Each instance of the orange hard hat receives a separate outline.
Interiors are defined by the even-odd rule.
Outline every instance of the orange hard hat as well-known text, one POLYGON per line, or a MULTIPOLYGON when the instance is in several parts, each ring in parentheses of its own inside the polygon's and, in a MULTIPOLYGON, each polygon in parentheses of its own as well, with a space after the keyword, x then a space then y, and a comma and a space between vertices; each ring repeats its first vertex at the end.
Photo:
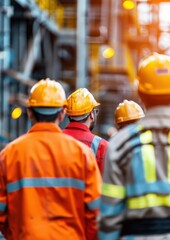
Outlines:
POLYGON ((94 98, 92 94, 85 88, 80 88, 73 92, 67 99, 67 104, 66 113, 70 116, 81 116, 91 112, 93 109, 94 108, 100 105, 94 98))
POLYGON ((114 117, 115 119, 115 123, 117 124, 129 121, 136 120, 137 120, 144 117, 145 115, 142 109, 136 102, 132 101, 124 100, 123 102, 119 104, 115 111, 114 117))
POLYGON ((50 80, 48 77, 47 79, 43 79, 36 83, 31 89, 29 97, 27 103, 28 101, 28 106, 33 107, 62 107, 67 105, 66 99, 65 92, 61 84, 55 81, 56 80, 50 80))
POLYGON ((152 54, 148 56, 141 60, 139 64, 138 72, 137 73, 138 87, 138 91, 145 94, 152 95, 163 95, 170 94, 170 58, 169 56, 156 53, 152 53, 152 54))

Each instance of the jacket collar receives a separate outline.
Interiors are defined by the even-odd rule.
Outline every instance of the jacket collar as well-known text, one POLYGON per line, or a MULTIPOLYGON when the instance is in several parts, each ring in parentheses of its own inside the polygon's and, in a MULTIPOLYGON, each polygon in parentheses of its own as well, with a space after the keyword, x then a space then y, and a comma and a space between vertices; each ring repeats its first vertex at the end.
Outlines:
POLYGON ((170 106, 166 105, 168 106, 161 106, 153 107, 149 109, 146 111, 146 115, 147 117, 149 116, 153 116, 153 117, 155 116, 160 117, 158 116, 162 117, 165 116, 170 117, 170 106))
POLYGON ((67 126, 66 128, 68 129, 69 128, 80 129, 81 130, 90 132, 90 129, 84 124, 80 122, 70 122, 67 126))
POLYGON ((37 122, 39 123, 35 123, 29 130, 28 133, 33 132, 43 131, 56 132, 62 132, 59 126, 54 123, 41 122, 37 122))

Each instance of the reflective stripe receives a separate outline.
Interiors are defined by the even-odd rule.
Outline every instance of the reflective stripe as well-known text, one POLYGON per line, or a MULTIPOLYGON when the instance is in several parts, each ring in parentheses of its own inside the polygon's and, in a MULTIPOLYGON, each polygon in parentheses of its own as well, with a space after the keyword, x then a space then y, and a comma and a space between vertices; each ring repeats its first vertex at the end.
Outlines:
POLYGON ((99 138, 101 137, 95 135, 92 142, 91 141, 91 146, 89 147, 93 150, 95 157, 97 155, 97 151, 101 140, 103 138, 99 138))
POLYGON ((101 198, 97 198, 97 199, 88 203, 87 204, 88 208, 91 210, 99 208, 100 204, 101 198))
POLYGON ((152 182, 156 180, 156 165, 155 154, 153 145, 149 144, 150 143, 152 142, 152 132, 148 130, 140 135, 140 137, 141 143, 146 144, 148 145, 143 145, 141 148, 142 155, 144 168, 145 178, 146 181, 148 182, 152 182))
POLYGON ((143 161, 144 167, 145 178, 147 182, 152 182, 156 180, 156 162, 155 158, 154 147, 151 145, 144 145, 141 150, 142 152, 143 161))
POLYGON ((140 135, 140 137, 141 143, 146 144, 148 144, 152 142, 152 132, 149 130, 145 132, 140 135))
POLYGON ((136 195, 137 196, 146 194, 151 192, 155 192, 159 194, 169 194, 170 192, 170 183, 158 181, 157 181, 153 183, 145 183, 145 182, 140 184, 140 183, 131 184, 127 184, 126 187, 126 194, 128 197, 136 195))
POLYGON ((117 198, 121 199, 125 197, 125 188, 122 186, 109 184, 107 183, 103 183, 102 186, 102 195, 110 197, 117 198))
POLYGON ((100 210, 102 215, 107 216, 114 216, 122 213, 125 208, 125 202, 123 201, 119 203, 112 205, 114 204, 110 204, 108 203, 102 202, 100 210))
POLYGON ((7 205, 5 203, 1 202, 0 203, 0 210, 1 212, 5 212, 7 205))
POLYGON ((115 240, 119 239, 120 232, 118 231, 111 232, 107 232, 99 231, 98 238, 99 236, 99 240, 115 240))
POLYGON ((139 134, 143 127, 140 125, 133 124, 128 126, 129 135, 134 137, 130 138, 129 143, 132 150, 132 154, 131 163, 133 178, 136 183, 145 181, 144 174, 144 170, 142 157, 141 146, 141 140, 139 136, 140 136, 139 134), (139 168, 140 170, 140 175, 139 172, 139 168))
MULTIPOLYGON (((168 174, 168 179, 170 182, 170 147, 168 147, 168 169, 167 169, 168 171, 167 176, 168 174)), ((168 134, 168 142, 170 145, 170 131, 168 134)))
POLYGON ((80 190, 84 190, 85 186, 85 185, 84 181, 76 179, 70 178, 24 178, 15 182, 7 184, 7 191, 8 193, 19 190, 23 188, 32 187, 69 187, 76 188, 80 190))
POLYGON ((139 130, 140 132, 143 128, 143 126, 141 125, 135 124, 131 124, 127 126, 128 131, 130 132, 130 136, 134 135, 138 133, 139 133, 139 130))
MULTIPOLYGON (((142 158, 141 146, 139 144, 139 146, 134 148, 133 150, 131 163, 132 165, 133 174, 134 182, 137 183, 145 182, 144 172, 144 168, 142 158), (139 168, 140 170, 140 175, 139 172, 139 168)), ((139 140, 139 137, 138 138, 139 140)))
POLYGON ((155 194, 150 194, 140 197, 132 198, 127 200, 129 210, 130 209, 138 209, 151 207, 162 206, 170 207, 170 195, 164 196, 159 196, 155 194))

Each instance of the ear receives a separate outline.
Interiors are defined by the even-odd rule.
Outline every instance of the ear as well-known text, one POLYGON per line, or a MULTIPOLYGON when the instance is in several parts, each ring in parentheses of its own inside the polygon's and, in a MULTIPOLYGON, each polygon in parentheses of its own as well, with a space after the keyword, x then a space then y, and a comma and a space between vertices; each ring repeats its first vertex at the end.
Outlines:
POLYGON ((94 120, 94 115, 92 111, 91 111, 89 116, 91 120, 94 120))
POLYGON ((34 116, 32 110, 29 108, 27 108, 27 114, 30 120, 33 121, 34 120, 34 116))
POLYGON ((63 108, 60 113, 58 117, 58 121, 61 122, 64 120, 65 115, 66 111, 65 108, 63 108))

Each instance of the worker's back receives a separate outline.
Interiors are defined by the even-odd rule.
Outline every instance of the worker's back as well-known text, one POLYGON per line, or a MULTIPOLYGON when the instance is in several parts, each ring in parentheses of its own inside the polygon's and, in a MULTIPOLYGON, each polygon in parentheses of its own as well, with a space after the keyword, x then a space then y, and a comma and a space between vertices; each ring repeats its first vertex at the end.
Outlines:
POLYGON ((101 173, 103 172, 104 160, 108 144, 108 142, 104 139, 98 136, 93 134, 86 125, 80 122, 70 122, 63 131, 65 133, 69 135, 82 142, 92 149, 97 161, 98 166, 101 173))
POLYGON ((99 168, 101 173, 103 172, 104 160, 108 144, 108 142, 100 137, 96 135, 95 135, 91 132, 94 127, 96 124, 99 111, 98 106, 101 104, 97 102, 92 94, 85 88, 79 88, 71 94, 69 95, 67 99, 67 103, 66 112, 70 121, 70 122, 63 131, 65 133, 84 143, 92 149, 96 158, 98 165, 99 168))
MULTIPOLYGON (((123 226, 121 233, 123 236, 138 235, 156 235, 170 232, 169 222, 170 208, 170 199, 169 195, 170 187, 170 175, 169 171, 170 163, 169 161, 170 157, 169 145, 170 141, 170 127, 169 125, 170 111, 169 107, 161 108, 151 110, 147 112, 147 117, 140 120, 138 124, 133 124, 123 129, 110 140, 110 147, 108 153, 108 158, 112 160, 109 166, 107 166, 104 178, 105 183, 103 187, 103 191, 105 195, 105 201, 109 201, 111 196, 115 198, 117 206, 120 206, 120 211, 108 219, 112 222, 112 227, 110 227, 110 231, 115 232, 117 231, 117 223, 122 220, 123 226), (114 179, 114 181, 118 183, 115 187, 115 192, 108 192, 106 191, 109 185, 111 185, 110 178, 114 179), (111 175, 110 169, 114 169, 114 174, 111 175), (120 175, 120 168, 124 175, 120 175), (127 211, 125 215, 122 214, 123 211, 127 211), (116 191, 116 187, 119 187, 119 191, 116 191), (114 156, 112 153, 113 150, 114 156)), ((107 209, 103 208, 102 213, 104 216, 108 214, 107 209)), ((106 226, 101 224, 101 229, 107 229, 106 226)), ((103 239, 101 235, 99 239, 103 239)))
POLYGON ((170 239, 170 144, 170 75, 170 57, 156 53, 152 53, 141 61, 139 65, 137 77, 138 85, 138 93, 146 109, 146 116, 134 124, 127 126, 121 130, 110 140, 104 169, 102 193, 101 208, 99 226, 100 230, 99 235, 99 239, 103 239, 112 238, 116 240, 123 239, 132 239, 153 240, 170 239))
MULTIPOLYGON (((21 137, 10 144, 7 147, 2 153, 1 160, 1 167, 5 168, 7 188, 8 214, 8 222, 10 231, 8 235, 7 239, 22 240, 77 240, 93 239, 93 235, 95 232, 96 204, 98 201, 99 193, 97 187, 92 187, 94 179, 97 179, 100 186, 100 173, 94 169, 96 165, 95 159, 90 149, 79 142, 61 132, 55 124, 43 123, 37 123, 30 129, 29 133, 21 137), (87 220, 90 215, 91 223, 89 226, 87 220)), ((4 190, 5 186, 0 186, 4 190)))

